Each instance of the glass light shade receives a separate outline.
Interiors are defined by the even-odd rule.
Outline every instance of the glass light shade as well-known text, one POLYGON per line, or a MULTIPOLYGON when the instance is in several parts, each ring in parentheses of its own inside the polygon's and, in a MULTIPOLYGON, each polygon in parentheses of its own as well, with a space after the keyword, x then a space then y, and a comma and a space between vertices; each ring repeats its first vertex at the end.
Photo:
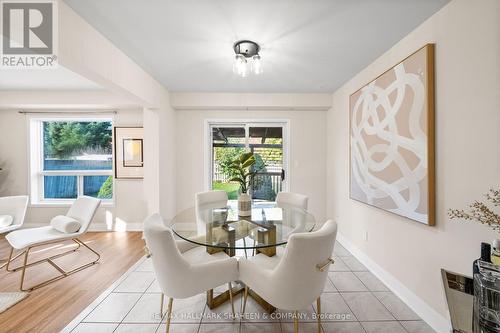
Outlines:
POLYGON ((235 59, 233 65, 233 72, 243 77, 245 77, 247 74, 247 62, 246 58, 242 55, 241 54, 237 54, 235 57, 235 59))
POLYGON ((252 70, 254 74, 261 74, 263 71, 261 58, 259 55, 255 55, 251 58, 253 59, 252 64, 252 70))

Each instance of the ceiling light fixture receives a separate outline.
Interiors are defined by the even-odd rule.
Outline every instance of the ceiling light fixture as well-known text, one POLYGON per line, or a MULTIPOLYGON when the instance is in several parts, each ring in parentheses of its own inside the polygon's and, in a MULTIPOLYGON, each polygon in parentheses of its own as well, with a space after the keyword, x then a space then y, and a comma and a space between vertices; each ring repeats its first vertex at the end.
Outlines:
POLYGON ((252 41, 246 40, 237 41, 233 46, 233 49, 235 53, 235 57, 233 65, 233 72, 241 76, 242 77, 246 77, 249 71, 257 75, 262 73, 263 71, 261 58, 259 54, 260 46, 256 43, 252 41))

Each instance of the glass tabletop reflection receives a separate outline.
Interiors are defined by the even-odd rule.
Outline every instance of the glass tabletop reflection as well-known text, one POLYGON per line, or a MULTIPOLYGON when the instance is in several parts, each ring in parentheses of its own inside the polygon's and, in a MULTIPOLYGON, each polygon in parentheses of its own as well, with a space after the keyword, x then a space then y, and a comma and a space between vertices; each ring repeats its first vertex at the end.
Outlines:
POLYGON ((228 207, 215 207, 208 205, 190 208, 181 212, 175 216, 172 222, 172 230, 179 237, 190 242, 216 249, 263 249, 286 244, 291 234, 312 231, 315 225, 314 216, 305 210, 299 208, 283 206, 277 207, 275 203, 252 203, 251 216, 239 216, 236 202, 229 202, 228 207))

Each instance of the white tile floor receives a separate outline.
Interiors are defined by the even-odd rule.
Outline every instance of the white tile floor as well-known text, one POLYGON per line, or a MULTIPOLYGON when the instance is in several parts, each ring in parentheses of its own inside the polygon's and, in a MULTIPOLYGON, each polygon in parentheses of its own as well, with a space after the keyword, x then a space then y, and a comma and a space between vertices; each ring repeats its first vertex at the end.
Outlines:
MULTIPOLYGON (((435 332, 342 246, 337 243, 334 252, 335 264, 330 267, 329 278, 322 297, 322 310, 326 318, 323 323, 323 332, 350 333, 392 333, 426 333, 435 332)), ((150 259, 143 259, 75 319, 63 332, 80 333, 131 332, 146 333, 165 332, 165 319, 160 316, 160 291, 156 282, 150 259)), ((271 317, 265 313, 259 305, 249 298, 246 311, 246 317, 234 321, 224 315, 231 313, 229 302, 211 311, 205 304, 206 299, 204 293, 191 298, 182 300, 174 300, 171 333, 195 333, 222 332, 241 333, 264 332, 293 332, 293 320, 286 311, 279 311, 271 317)), ((312 304, 309 309, 303 309, 300 332, 318 332, 313 313, 316 308, 312 304)), ((240 294, 234 298, 236 310, 241 309, 242 298, 240 294)))

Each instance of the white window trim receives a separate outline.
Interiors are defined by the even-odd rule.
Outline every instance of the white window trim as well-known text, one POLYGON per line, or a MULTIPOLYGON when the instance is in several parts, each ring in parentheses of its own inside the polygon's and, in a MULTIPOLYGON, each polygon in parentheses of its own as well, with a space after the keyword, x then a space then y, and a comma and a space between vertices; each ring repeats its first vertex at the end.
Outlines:
POLYGON ((211 190, 212 186, 211 179, 213 170, 212 169, 212 146, 211 127, 217 125, 229 127, 240 126, 244 128, 247 133, 249 127, 253 125, 264 126, 274 126, 279 124, 283 126, 283 137, 284 141, 283 146, 283 165, 286 175, 283 185, 283 191, 290 191, 290 169, 289 165, 290 153, 290 119, 271 119, 205 119, 204 134, 204 187, 205 191, 211 190))
MULTIPOLYGON (((83 176, 114 176, 114 162, 111 170, 43 170, 43 138, 42 123, 45 121, 80 121, 84 122, 101 121, 111 121, 114 127, 114 117, 109 115, 105 116, 98 116, 90 114, 86 116, 79 115, 75 116, 69 114, 62 116, 39 116, 33 115, 27 117, 28 139, 28 170, 30 205, 32 207, 69 207, 76 199, 44 199, 44 186, 43 184, 45 175, 58 176, 72 175, 77 176, 78 185, 77 186, 77 197, 83 195, 83 176)), ((115 182, 113 177, 113 199, 102 199, 101 205, 108 207, 115 207, 115 182)), ((114 149, 114 145, 112 141, 112 150, 114 149)), ((114 150, 112 153, 114 159, 114 150)))

